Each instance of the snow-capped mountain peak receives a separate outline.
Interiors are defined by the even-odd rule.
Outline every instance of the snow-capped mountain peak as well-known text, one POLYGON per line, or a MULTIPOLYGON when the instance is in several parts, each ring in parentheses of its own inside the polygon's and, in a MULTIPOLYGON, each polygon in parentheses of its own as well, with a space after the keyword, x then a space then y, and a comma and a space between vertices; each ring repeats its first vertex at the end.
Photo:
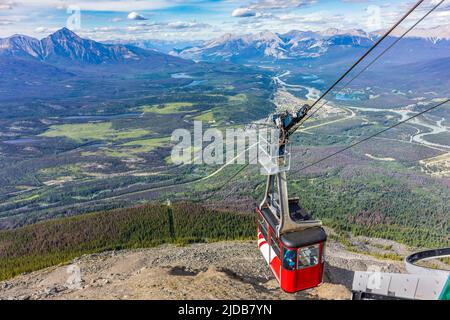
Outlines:
POLYGON ((165 60, 182 64, 191 62, 157 52, 119 44, 115 45, 111 44, 104 44, 91 40, 82 38, 67 28, 64 28, 40 40, 22 35, 15 35, 11 37, 0 40, 0 57, 16 58, 36 60, 49 63, 69 65, 94 65, 107 64, 126 63, 134 61, 145 61, 149 62, 152 58, 156 61, 165 60))
POLYGON ((215 60, 219 59, 226 60, 251 59, 255 58, 276 59, 287 59, 299 57, 317 57, 327 52, 331 45, 355 45, 362 46, 371 42, 370 35, 361 30, 349 30, 329 29, 324 32, 302 31, 294 30, 284 34, 279 34, 268 31, 252 34, 240 35, 226 34, 218 38, 206 42, 201 46, 179 51, 176 54, 180 56, 197 60, 215 60))

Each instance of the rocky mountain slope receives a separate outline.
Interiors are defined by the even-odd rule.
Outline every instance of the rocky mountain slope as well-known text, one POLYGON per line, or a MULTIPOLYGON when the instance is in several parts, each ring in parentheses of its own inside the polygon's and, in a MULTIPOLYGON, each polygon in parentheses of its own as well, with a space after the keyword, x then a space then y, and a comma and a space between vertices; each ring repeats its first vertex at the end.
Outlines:
POLYGON ((164 57, 174 63, 189 63, 178 58, 173 57, 151 50, 146 50, 131 46, 118 44, 114 45, 110 44, 104 44, 88 39, 83 39, 67 28, 64 28, 56 32, 41 40, 22 35, 15 35, 4 39, 0 39, 0 57, 10 57, 34 59, 49 63, 60 63, 69 61, 81 64, 100 64, 123 63, 131 61, 137 61, 152 58, 160 58, 164 57))
MULTIPOLYGON (((32 101, 43 100, 57 96, 62 98, 82 96, 79 91, 86 87, 99 88, 95 93, 96 97, 104 92, 108 92, 107 86, 126 88, 127 86, 134 87, 148 87, 141 82, 149 78, 147 74, 152 74, 151 79, 159 80, 165 78, 172 73, 186 72, 186 70, 197 70, 202 67, 192 61, 176 57, 153 50, 147 50, 129 45, 115 44, 105 44, 82 38, 70 30, 64 28, 40 40, 22 35, 16 35, 0 40, 0 100, 7 101, 17 101, 18 97, 22 99, 30 97, 32 101), (138 86, 134 81, 135 74, 140 82, 138 86), (119 85, 112 82, 120 81, 119 85)), ((94 96, 92 93, 85 96, 94 96)))
POLYGON ((342 245, 331 241, 328 245, 325 278, 325 283, 318 288, 292 295, 282 292, 260 254, 254 241, 245 242, 221 242, 209 244, 197 244, 186 247, 180 247, 165 245, 156 248, 139 250, 109 252, 84 256, 73 261, 71 265, 63 265, 19 276, 9 281, 0 282, 0 299, 186 299, 347 299, 351 297, 350 289, 354 271, 375 268, 390 272, 403 272, 403 263, 376 259, 366 255, 348 252, 342 245), (79 268, 81 281, 78 286, 73 286, 73 271, 79 268))
MULTIPOLYGON (((252 60, 275 61, 306 59, 315 59, 319 58, 327 60, 343 59, 357 56, 361 50, 366 50, 373 45, 382 33, 368 33, 362 30, 349 30, 329 29, 322 32, 302 31, 294 30, 284 34, 269 32, 263 32, 254 34, 240 35, 227 34, 215 39, 208 41, 199 46, 189 47, 183 50, 174 50, 171 54, 186 58, 200 60, 215 61, 228 60, 238 62, 247 62, 252 60)), ((450 43, 444 32, 438 29, 435 35, 422 32, 413 33, 404 39, 396 46, 395 51, 389 58, 394 62, 401 62, 405 63, 430 59, 430 57, 438 58, 447 56, 450 43)), ((401 29, 395 35, 389 38, 384 45, 388 45, 403 33, 401 29)))

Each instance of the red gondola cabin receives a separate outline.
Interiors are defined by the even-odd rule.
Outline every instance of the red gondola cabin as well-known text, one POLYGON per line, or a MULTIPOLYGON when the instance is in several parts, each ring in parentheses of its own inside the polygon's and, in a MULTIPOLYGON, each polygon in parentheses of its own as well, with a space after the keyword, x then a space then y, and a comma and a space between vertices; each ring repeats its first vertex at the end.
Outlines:
MULTIPOLYGON (((283 234, 278 238, 276 234, 276 222, 272 217, 270 211, 264 208, 260 209, 257 209, 258 219, 258 246, 264 258, 270 267, 283 290, 289 293, 293 293, 311 288, 316 287, 322 283, 324 270, 324 261, 325 245, 327 236, 323 228, 319 226, 308 228, 303 230, 290 232, 283 234)), ((294 200, 291 200, 291 205, 294 200)))

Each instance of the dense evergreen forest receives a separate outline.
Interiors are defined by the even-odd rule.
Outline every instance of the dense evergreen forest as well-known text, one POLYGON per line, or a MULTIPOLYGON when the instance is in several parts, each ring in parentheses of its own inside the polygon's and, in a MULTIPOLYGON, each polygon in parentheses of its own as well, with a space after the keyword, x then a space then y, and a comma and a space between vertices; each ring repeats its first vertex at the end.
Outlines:
MULTIPOLYGON (((148 204, 132 208, 125 208, 51 220, 11 230, 0 231, 0 280, 8 279, 22 273, 36 270, 68 262, 81 255, 113 250, 154 247, 163 244, 186 245, 192 243, 237 240, 255 239, 256 228, 255 215, 250 213, 211 210, 201 205, 188 202, 180 202, 170 206, 158 204, 148 204)), ((320 202, 308 201, 308 197, 301 197, 305 207, 316 213, 317 218, 323 219, 324 225, 333 229, 336 235, 334 239, 341 242, 351 249, 351 243, 347 243, 349 233, 355 236, 360 235, 394 240, 417 247, 442 247, 450 244, 446 224, 431 228, 426 224, 421 227, 413 224, 405 218, 403 225, 400 219, 394 220, 395 215, 385 216, 364 211, 354 215, 345 214, 345 206, 336 205, 334 210, 328 210, 326 206, 318 208, 320 202)), ((397 204, 407 205, 407 200, 400 195, 397 204)), ((334 204, 337 200, 329 196, 329 201, 334 204)))
POLYGON ((54 220, 27 226, 22 228, 0 232, 0 280, 8 279, 22 273, 36 270, 66 262, 81 255, 111 250, 152 247, 166 243, 181 245, 197 242, 254 239, 256 230, 255 216, 251 214, 220 212, 207 209, 199 205, 188 203, 177 203, 170 207, 163 205, 151 204, 129 209, 119 209, 107 212, 101 212, 54 220))

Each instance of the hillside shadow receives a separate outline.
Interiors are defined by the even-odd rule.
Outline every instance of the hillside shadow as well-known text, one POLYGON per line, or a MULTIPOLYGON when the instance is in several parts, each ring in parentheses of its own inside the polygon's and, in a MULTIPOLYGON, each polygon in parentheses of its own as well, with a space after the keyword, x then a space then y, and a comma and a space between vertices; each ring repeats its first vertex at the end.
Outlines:
POLYGON ((324 281, 333 284, 344 285, 347 289, 351 290, 352 288, 354 273, 354 271, 349 270, 333 266, 332 266, 328 263, 327 262, 325 266, 324 281))

